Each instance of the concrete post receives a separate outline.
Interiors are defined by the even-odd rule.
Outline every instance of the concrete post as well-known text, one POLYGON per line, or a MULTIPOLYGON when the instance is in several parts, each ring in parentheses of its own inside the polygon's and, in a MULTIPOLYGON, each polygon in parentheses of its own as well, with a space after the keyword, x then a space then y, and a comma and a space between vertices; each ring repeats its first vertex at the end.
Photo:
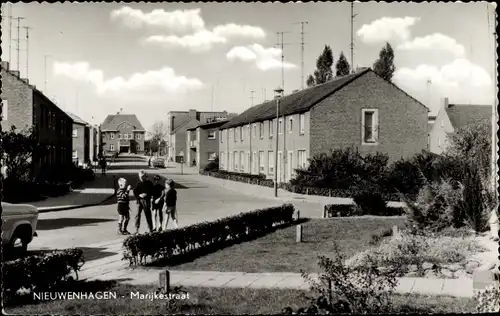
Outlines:
POLYGON ((167 270, 160 272, 159 277, 159 281, 160 287, 164 292, 168 294, 170 291, 170 272, 167 270))
POLYGON ((296 226, 296 241, 297 243, 301 243, 302 241, 302 224, 301 226, 300 224, 296 226))

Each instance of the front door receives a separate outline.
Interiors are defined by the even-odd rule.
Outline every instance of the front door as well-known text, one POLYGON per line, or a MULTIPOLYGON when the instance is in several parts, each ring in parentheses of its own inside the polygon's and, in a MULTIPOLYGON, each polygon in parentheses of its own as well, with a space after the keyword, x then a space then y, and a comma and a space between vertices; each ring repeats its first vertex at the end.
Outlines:
POLYGON ((257 153, 255 152, 253 153, 252 170, 252 174, 258 174, 258 164, 257 153))
POLYGON ((282 152, 278 152, 278 161, 277 172, 278 182, 282 182, 283 181, 282 176, 282 170, 283 156, 282 152))
POLYGON ((287 181, 290 181, 292 179, 293 175, 293 152, 290 151, 288 152, 287 167, 288 172, 287 177, 287 181))

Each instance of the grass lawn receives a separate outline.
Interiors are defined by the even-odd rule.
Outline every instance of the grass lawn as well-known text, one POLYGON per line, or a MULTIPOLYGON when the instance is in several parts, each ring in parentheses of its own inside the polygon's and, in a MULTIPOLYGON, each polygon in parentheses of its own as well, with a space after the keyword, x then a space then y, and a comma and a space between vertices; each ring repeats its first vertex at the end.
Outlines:
MULTIPOLYGON (((43 314, 65 314, 96 315, 104 314, 127 315, 153 315, 179 313, 186 314, 225 314, 229 315, 256 314, 279 314, 283 308, 288 307, 296 308, 306 306, 308 301, 303 297, 303 292, 296 290, 233 289, 227 288, 183 288, 189 295, 189 299, 178 301, 175 307, 167 309, 165 301, 159 300, 143 300, 130 298, 130 292, 150 293, 156 290, 156 286, 136 286, 112 283, 112 281, 94 281, 93 284, 85 284, 81 291, 109 291, 117 293, 117 299, 107 300, 62 300, 29 304, 12 307, 4 307, 6 313, 20 315, 43 314)), ((440 296, 423 296, 422 295, 394 295, 393 305, 395 313, 409 312, 428 313, 471 313, 475 311, 475 306, 472 299, 440 296)), ((73 289, 74 292, 81 289, 73 289)))
POLYGON ((335 256, 334 243, 338 245, 341 254, 347 258, 372 246, 370 242, 373 234, 379 234, 383 231, 389 230, 394 226, 403 227, 405 221, 403 217, 360 217, 356 218, 313 219, 302 224, 303 243, 296 243, 296 227, 294 226, 282 229, 255 240, 240 243, 184 263, 172 265, 173 269, 236 272, 298 272, 302 269, 308 272, 320 272, 317 262, 317 255, 324 255, 330 257, 335 256))

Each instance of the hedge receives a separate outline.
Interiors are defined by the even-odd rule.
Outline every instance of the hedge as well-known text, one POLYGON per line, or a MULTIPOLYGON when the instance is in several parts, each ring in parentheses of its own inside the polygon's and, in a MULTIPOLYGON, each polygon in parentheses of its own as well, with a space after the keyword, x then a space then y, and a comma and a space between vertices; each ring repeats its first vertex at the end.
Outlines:
POLYGON ((362 211, 361 208, 356 205, 350 204, 328 204, 324 206, 324 215, 326 218, 335 217, 341 217, 360 216, 364 215, 387 216, 401 216, 406 214, 405 208, 401 207, 388 207, 380 211, 375 214, 369 214, 362 211))
POLYGON ((34 255, 2 263, 3 277, 3 293, 4 299, 10 300, 17 296, 18 291, 23 289, 33 293, 47 291, 61 285, 70 279, 71 272, 74 271, 78 279, 78 272, 84 264, 83 249, 72 248, 72 249, 58 250, 39 255, 34 255))
POLYGON ((261 209, 224 218, 211 222, 205 222, 189 226, 171 230, 135 235, 131 236, 124 240, 123 244, 124 250, 124 260, 128 259, 131 265, 136 265, 145 264, 148 256, 153 260, 164 259, 170 259, 179 255, 183 255, 210 248, 215 248, 220 249, 225 246, 230 242, 234 242, 260 236, 276 229, 278 226, 290 224, 294 222, 294 206, 290 204, 285 204, 278 207, 273 207, 261 209))
MULTIPOLYGON (((299 194, 321 196, 332 197, 351 198, 359 192, 355 189, 347 190, 311 187, 299 186, 288 183, 280 183, 278 187, 290 192, 299 194)), ((200 174, 210 176, 216 178, 222 179, 269 187, 274 187, 274 180, 270 179, 265 179, 265 175, 254 175, 250 174, 229 172, 220 170, 215 172, 209 171, 201 171, 200 174)), ((401 201, 401 197, 395 193, 383 193, 383 198, 388 201, 401 201)))

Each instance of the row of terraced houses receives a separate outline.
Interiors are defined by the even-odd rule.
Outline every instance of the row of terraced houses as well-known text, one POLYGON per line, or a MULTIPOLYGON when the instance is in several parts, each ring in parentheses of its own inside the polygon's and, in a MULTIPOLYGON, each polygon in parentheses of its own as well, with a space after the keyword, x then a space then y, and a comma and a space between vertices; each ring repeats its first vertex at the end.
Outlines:
POLYGON ((235 117, 211 122, 205 122, 189 128, 186 140, 189 155, 187 163, 194 158, 197 168, 202 169, 218 156, 220 169, 235 172, 258 174, 263 174, 270 178, 277 172, 279 182, 289 181, 294 175, 295 169, 306 166, 309 158, 316 154, 339 148, 355 148, 362 154, 379 152, 386 153, 391 161, 410 157, 424 150, 440 153, 446 148, 446 135, 476 119, 487 119, 491 112, 491 106, 467 105, 454 105, 445 100, 437 117, 430 117, 428 108, 392 83, 381 78, 369 68, 365 68, 352 74, 300 91, 279 98, 279 119, 276 119, 276 100, 268 101, 252 107, 235 117), (278 135, 276 135, 276 124, 278 124, 278 135), (277 154, 278 164, 274 166, 277 154), (278 147, 276 147, 276 137, 278 137, 278 147), (471 111, 475 114, 468 116, 471 111))

